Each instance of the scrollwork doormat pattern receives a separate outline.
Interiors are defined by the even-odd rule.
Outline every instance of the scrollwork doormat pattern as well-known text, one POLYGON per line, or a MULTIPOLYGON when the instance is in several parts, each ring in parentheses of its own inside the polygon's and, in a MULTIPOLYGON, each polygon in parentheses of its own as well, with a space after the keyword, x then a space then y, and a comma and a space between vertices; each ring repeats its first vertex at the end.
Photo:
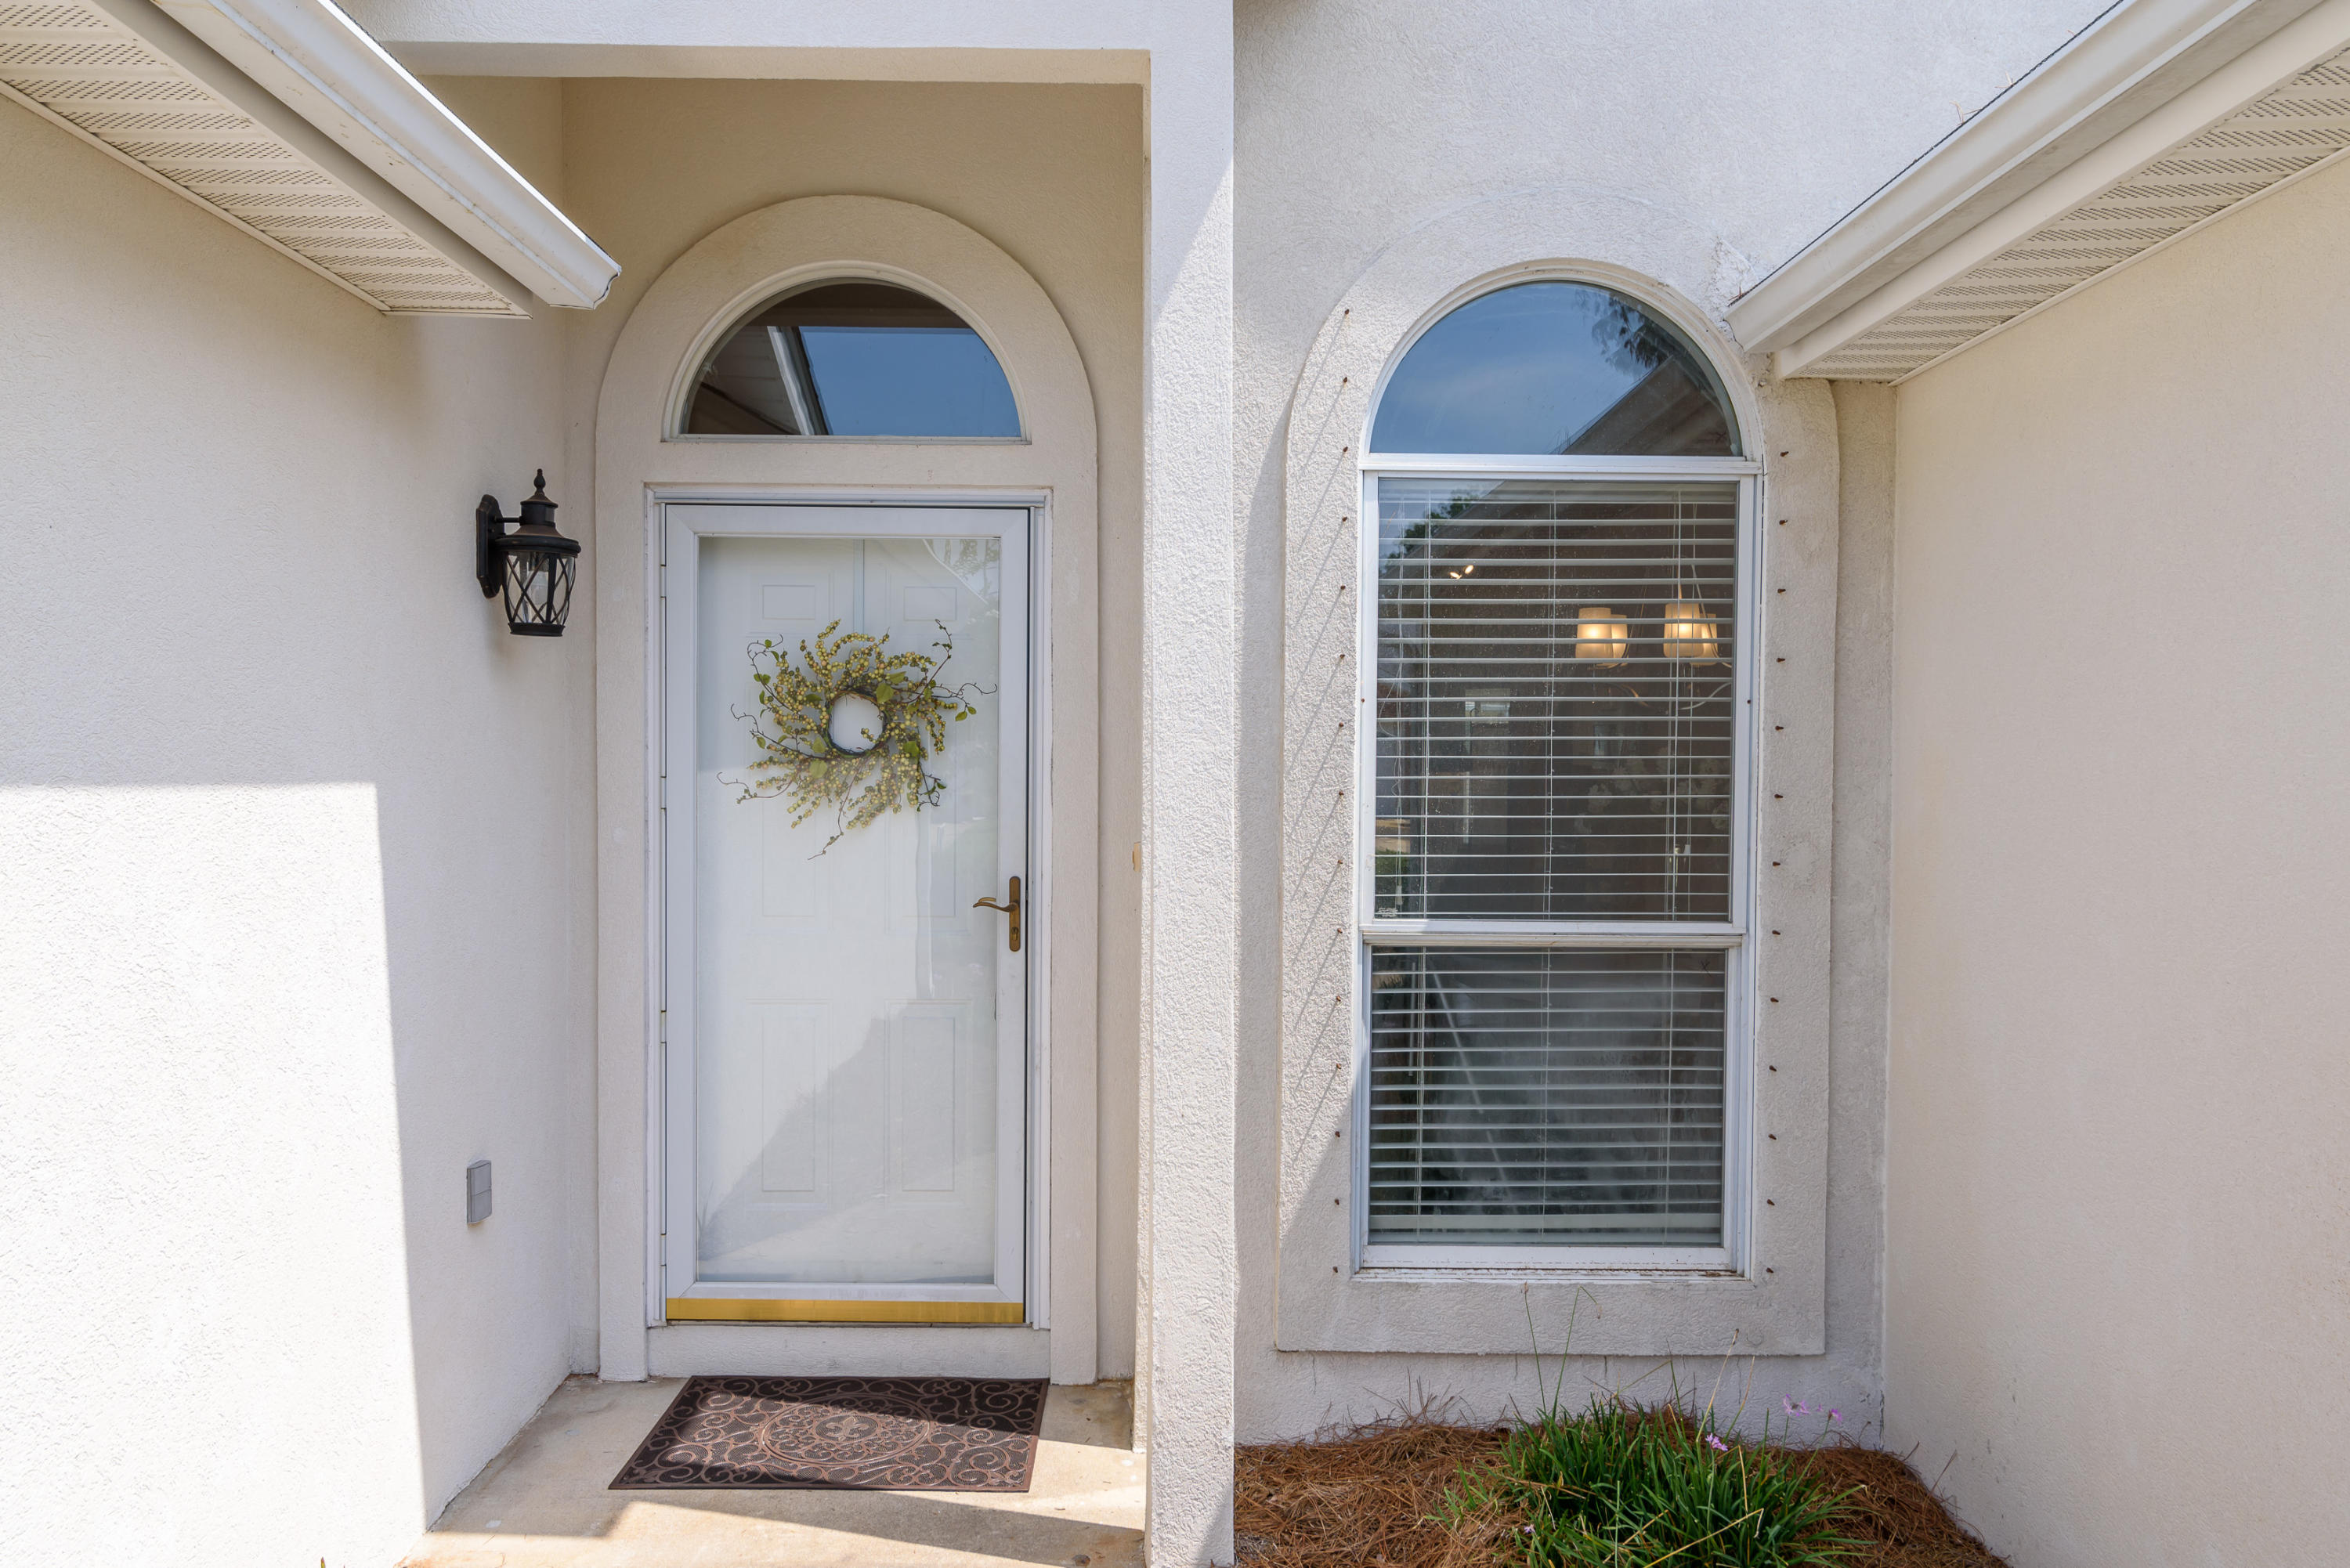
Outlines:
POLYGON ((613 1481, 609 1490, 784 1489, 1024 1491, 1029 1489, 1047 1380, 937 1377, 691 1376, 613 1481))

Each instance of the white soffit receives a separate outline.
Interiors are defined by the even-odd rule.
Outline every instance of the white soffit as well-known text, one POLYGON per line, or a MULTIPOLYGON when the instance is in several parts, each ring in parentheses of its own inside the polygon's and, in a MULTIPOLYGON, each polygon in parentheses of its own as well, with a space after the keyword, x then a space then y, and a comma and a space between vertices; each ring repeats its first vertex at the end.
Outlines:
MULTIPOLYGON (((99 147, 381 310, 393 313, 527 317, 526 289, 556 305, 593 306, 619 268, 386 56, 373 88, 379 109, 404 87, 411 119, 441 131, 440 145, 421 136, 369 140, 363 123, 330 123, 335 95, 313 84, 308 103, 293 103, 295 66, 279 63, 272 92, 147 0, 79 0, 30 4, 0 2, 0 92, 99 147), (576 243, 553 258, 570 276, 534 262, 525 245, 493 246, 518 230, 540 239, 555 225, 576 243), (452 178, 446 155, 456 138, 475 151, 452 178), (403 192, 428 186, 441 198, 429 205, 403 192), (470 176, 472 191, 460 196, 448 188, 470 176)), ((273 10, 317 12, 323 0, 269 0, 273 10)), ((240 30, 248 56, 266 55, 273 47, 240 30)), ((227 15, 206 5, 204 11, 228 28, 227 15)))
POLYGON ((538 296, 556 306, 589 308, 602 301, 619 266, 330 0, 159 0, 165 11, 538 296))
POLYGON ((598 77, 1034 84, 1149 84, 1149 54, 1146 48, 987 47, 838 47, 669 43, 483 41, 405 38, 384 33, 385 46, 409 68, 430 76, 598 77))
MULTIPOLYGON (((2255 199, 2334 161, 2350 149, 2350 0, 2328 0, 2314 7, 2286 0, 2265 10, 2284 22, 2231 57, 2192 72, 2172 67, 2156 102, 2138 93, 2142 115, 2094 146, 2052 157, 2042 151, 2027 182, 2008 181, 1998 209, 1927 246, 1885 220, 1903 207, 1922 211, 1935 184, 1953 184, 1949 166, 1981 153, 1964 145, 1969 132, 2043 74, 2038 71, 1729 308, 1730 324, 1750 348, 1773 350, 1780 375, 1897 382, 1954 355, 2255 199), (1800 265, 1842 249, 1834 269, 1800 265)), ((2239 24, 2261 22, 2262 5, 2205 3, 2204 11, 2239 24)), ((2126 4, 2107 14, 2108 24, 2136 7, 2126 4)))

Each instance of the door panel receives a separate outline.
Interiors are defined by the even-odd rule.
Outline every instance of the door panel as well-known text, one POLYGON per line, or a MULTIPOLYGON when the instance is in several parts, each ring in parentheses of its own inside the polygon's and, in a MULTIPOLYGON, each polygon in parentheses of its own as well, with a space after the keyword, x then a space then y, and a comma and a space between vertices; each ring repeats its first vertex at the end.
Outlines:
POLYGON ((671 850, 668 1296, 858 1297, 1020 1300, 1026 1049, 1024 959, 1009 952, 1003 917, 972 905, 1024 872, 1026 789, 1025 513, 730 506, 671 507, 671 757, 691 760, 690 804, 669 779, 671 850), (756 694, 748 650, 768 638, 796 651, 837 619, 841 630, 887 634, 891 652, 952 641, 942 680, 964 688, 976 714, 954 723, 929 770, 946 785, 938 801, 845 833, 830 806, 795 825, 787 801, 743 797, 759 753, 748 736, 756 694), (690 616, 674 604, 688 572, 693 591, 690 616))

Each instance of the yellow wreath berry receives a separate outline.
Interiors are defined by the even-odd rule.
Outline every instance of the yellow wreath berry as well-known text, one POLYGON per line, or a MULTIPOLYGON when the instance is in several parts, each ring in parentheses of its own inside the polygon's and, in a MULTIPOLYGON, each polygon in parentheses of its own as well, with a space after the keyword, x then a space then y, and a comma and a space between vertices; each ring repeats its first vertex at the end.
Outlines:
POLYGON ((977 712, 968 699, 981 689, 946 686, 937 678, 952 653, 951 637, 942 622, 937 657, 915 651, 889 653, 888 634, 839 633, 837 618, 810 642, 799 643, 797 665, 769 639, 750 649, 757 706, 749 717, 753 740, 762 752, 740 799, 782 798, 791 806, 795 827, 827 805, 838 811, 837 829, 817 853, 822 854, 847 833, 909 805, 918 812, 937 800, 946 784, 926 773, 922 759, 943 751, 945 717, 963 720, 977 712), (880 728, 858 730, 869 745, 853 751, 837 744, 831 732, 835 704, 848 694, 865 698, 880 712, 880 728))

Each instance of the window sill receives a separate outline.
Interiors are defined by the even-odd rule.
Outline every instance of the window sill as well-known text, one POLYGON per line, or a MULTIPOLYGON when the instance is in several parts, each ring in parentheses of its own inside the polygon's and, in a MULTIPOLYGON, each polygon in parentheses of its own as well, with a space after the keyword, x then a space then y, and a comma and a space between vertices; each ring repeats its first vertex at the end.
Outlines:
POLYGON ((1751 1284, 1747 1275, 1725 1265, 1718 1268, 1600 1267, 1592 1265, 1512 1267, 1410 1267, 1366 1264, 1352 1278, 1367 1283, 1457 1283, 1471 1285, 1566 1285, 1608 1282, 1710 1284, 1751 1284))
POLYGON ((1742 1274, 1729 1251, 1723 1248, 1639 1248, 1431 1247, 1368 1245, 1363 1249, 1357 1273, 1382 1278, 1492 1280, 1495 1278, 1554 1280, 1567 1276, 1661 1278, 1742 1274))
POLYGON ((1291 1263, 1284 1269, 1276 1315, 1276 1348, 1287 1351, 1436 1355, 1771 1355, 1818 1354, 1824 1344, 1820 1280, 1814 1274, 1791 1279, 1785 1272, 1744 1274, 1727 1270, 1367 1268, 1347 1274, 1291 1263))

